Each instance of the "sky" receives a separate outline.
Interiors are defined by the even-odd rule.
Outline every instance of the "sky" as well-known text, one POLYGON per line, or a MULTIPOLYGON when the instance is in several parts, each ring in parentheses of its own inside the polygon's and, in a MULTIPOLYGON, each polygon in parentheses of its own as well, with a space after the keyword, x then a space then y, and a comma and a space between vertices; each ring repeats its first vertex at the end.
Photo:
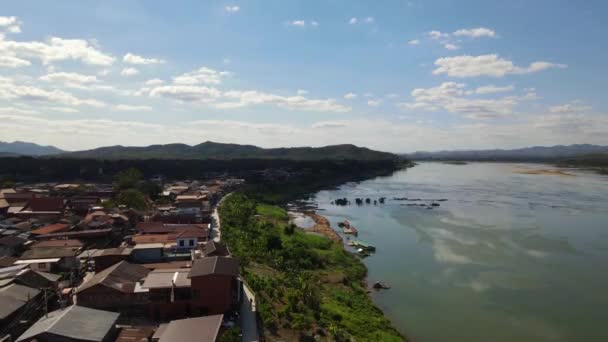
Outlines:
POLYGON ((579 143, 608 144, 608 99, 606 95, 608 48, 607 1, 540 0, 484 1, 479 0, 371 1, 339 0, 132 1, 6 1, 0 6, 0 141, 28 141, 70 150, 80 150, 112 145, 139 146, 180 142, 194 145, 206 141, 259 145, 263 147, 316 146, 349 143, 392 152, 502 148, 579 143))

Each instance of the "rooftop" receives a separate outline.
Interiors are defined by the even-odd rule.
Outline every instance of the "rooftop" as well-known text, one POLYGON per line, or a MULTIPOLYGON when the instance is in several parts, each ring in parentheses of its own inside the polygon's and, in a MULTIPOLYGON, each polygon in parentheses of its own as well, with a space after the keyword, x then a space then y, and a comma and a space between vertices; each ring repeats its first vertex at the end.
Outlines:
POLYGON ((157 269, 150 272, 145 279, 142 287, 150 289, 159 288, 184 287, 191 287, 191 282, 188 276, 190 269, 157 269))
POLYGON ((159 342, 187 342, 216 341, 220 330, 223 319, 223 315, 215 315, 213 316, 208 316, 177 320, 172 321, 161 331, 159 342))
POLYGON ((20 260, 37 259, 57 258, 61 258, 74 256, 81 249, 77 247, 42 247, 40 248, 33 248, 25 252, 20 258, 20 260))
POLYGON ((239 273, 239 263, 238 259, 233 258, 229 257, 219 257, 207 257, 199 259, 194 260, 193 265, 188 278, 211 275, 220 275, 237 276, 239 273))
POLYGON ((70 228, 68 224, 56 223, 58 224, 53 224, 42 227, 31 231, 31 234, 38 235, 42 235, 59 232, 66 231, 70 228))
POLYGON ((23 285, 11 284, 0 289, 0 319, 6 318, 22 307, 31 299, 37 296, 40 292, 39 290, 28 287, 23 285))
POLYGON ((73 305, 64 309, 56 310, 41 318, 16 340, 17 342, 28 340, 35 337, 40 334, 47 333, 76 340, 89 341, 103 341, 105 337, 113 327, 119 317, 119 313, 110 312, 73 305))
POLYGON ((135 288, 135 284, 146 277, 150 271, 146 268, 142 266, 122 261, 96 274, 88 281, 79 287, 77 291, 79 293, 100 284, 106 287, 125 293, 133 293, 135 288))

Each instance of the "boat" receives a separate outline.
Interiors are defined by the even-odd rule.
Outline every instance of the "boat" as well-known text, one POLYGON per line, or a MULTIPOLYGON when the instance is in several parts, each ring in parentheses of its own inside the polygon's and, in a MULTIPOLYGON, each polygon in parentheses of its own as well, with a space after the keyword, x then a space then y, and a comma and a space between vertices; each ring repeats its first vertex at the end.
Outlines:
POLYGON ((376 289, 390 289, 390 285, 387 284, 382 282, 376 282, 373 284, 373 288, 376 289))
POLYGON ((350 234, 356 236, 358 235, 358 232, 356 228, 352 226, 348 226, 350 227, 344 227, 343 229, 343 233, 346 234, 350 234))
POLYGON ((360 249, 366 250, 369 251, 375 251, 376 249, 376 247, 368 243, 364 242, 360 240, 352 240, 352 243, 357 247, 360 249))
POLYGON ((343 222, 338 223, 338 226, 342 228, 343 228, 347 227, 346 228, 350 227, 350 223, 349 221, 345 219, 343 222))

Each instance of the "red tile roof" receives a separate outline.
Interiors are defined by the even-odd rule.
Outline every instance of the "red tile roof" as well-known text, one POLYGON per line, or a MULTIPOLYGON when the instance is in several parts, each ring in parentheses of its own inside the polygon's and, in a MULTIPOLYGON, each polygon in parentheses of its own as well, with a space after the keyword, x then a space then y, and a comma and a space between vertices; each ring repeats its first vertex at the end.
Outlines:
POLYGON ((31 234, 36 235, 42 235, 60 232, 66 231, 70 228, 68 224, 61 224, 57 223, 59 224, 54 224, 45 226, 35 230, 31 230, 31 234))

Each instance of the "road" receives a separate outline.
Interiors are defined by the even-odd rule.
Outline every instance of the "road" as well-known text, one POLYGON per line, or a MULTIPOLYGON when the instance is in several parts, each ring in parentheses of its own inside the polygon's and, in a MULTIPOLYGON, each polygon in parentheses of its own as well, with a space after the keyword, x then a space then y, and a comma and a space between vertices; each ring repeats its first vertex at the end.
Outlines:
POLYGON ((213 241, 217 242, 221 242, 221 241, 220 218, 218 209, 226 198, 230 196, 233 193, 230 193, 225 196, 221 198, 219 202, 215 206, 213 211, 211 215, 211 229, 212 229, 211 233, 213 241))
POLYGON ((241 316, 242 342, 256 342, 259 340, 259 336, 257 326, 257 317, 255 296, 246 284, 243 284, 243 291, 244 297, 241 306, 240 314, 241 316))

